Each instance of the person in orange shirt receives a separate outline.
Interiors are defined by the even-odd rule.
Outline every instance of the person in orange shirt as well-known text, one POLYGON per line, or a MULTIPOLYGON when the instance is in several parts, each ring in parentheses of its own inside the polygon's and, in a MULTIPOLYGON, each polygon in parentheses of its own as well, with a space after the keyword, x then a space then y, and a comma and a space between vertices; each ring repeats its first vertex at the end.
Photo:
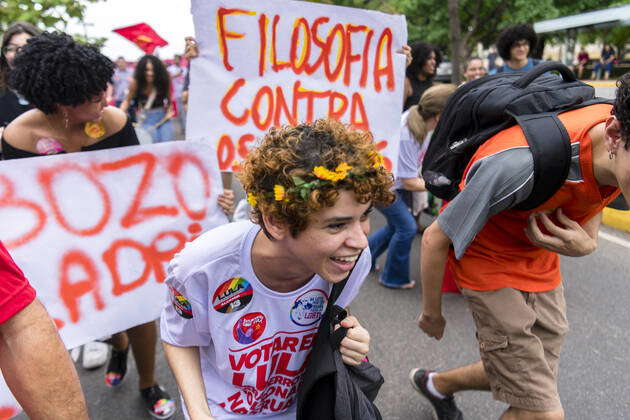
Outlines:
POLYGON ((430 337, 442 339, 446 323, 441 310, 441 287, 445 264, 449 266, 470 306, 476 326, 481 362, 439 373, 417 368, 410 371, 410 378, 415 389, 431 402, 440 419, 462 419, 463 415, 456 405, 453 394, 463 390, 492 390, 493 397, 510 405, 501 419, 564 419, 564 414, 557 389, 557 372, 559 356, 568 327, 560 268, 559 255, 580 256, 590 254, 596 249, 602 209, 622 192, 630 197, 630 72, 619 81, 615 105, 593 105, 558 115, 571 139, 573 159, 567 180, 547 202, 530 211, 515 210, 515 206, 528 197, 533 185, 533 158, 522 131, 518 126, 504 130, 481 145, 466 168, 460 184, 460 191, 423 235, 421 260, 422 312, 418 320, 419 327, 430 337))

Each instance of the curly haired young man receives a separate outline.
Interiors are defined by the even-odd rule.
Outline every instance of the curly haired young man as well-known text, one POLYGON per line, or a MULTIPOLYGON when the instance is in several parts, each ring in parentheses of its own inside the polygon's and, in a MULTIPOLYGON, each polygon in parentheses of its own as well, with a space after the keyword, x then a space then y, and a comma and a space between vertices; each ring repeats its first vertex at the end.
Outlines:
MULTIPOLYGON (((171 301, 166 305, 161 317, 161 333, 166 355, 181 392, 188 417, 195 419, 226 419, 258 417, 277 420, 294 419, 296 392, 333 284, 349 278, 336 304, 344 308, 353 300, 370 268, 368 244, 369 214, 373 204, 388 205, 393 199, 391 174, 387 172, 369 134, 351 129, 336 121, 319 120, 311 124, 271 129, 245 162, 240 178, 252 209, 252 220, 225 225, 208 232, 189 244, 171 262, 167 282, 171 291, 171 301)), ((349 331, 339 347, 344 363, 357 366, 365 357, 369 349, 370 335, 353 316, 341 321, 349 331)))

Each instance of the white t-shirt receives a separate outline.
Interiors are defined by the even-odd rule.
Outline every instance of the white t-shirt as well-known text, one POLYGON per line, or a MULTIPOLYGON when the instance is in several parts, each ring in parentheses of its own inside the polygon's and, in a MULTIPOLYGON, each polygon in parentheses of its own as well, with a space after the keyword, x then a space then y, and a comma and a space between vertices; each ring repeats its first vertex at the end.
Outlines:
POLYGON ((408 127, 407 122, 409 111, 405 111, 401 117, 401 129, 397 167, 396 169, 394 189, 404 189, 400 178, 413 178, 418 177, 419 159, 421 147, 415 140, 408 127))
POLYGON ((423 158, 428 148, 433 131, 428 132, 423 141, 422 145, 418 144, 410 130, 407 123, 408 117, 410 111, 405 111, 401 117, 401 129, 397 170, 396 168, 394 189, 404 189, 401 178, 414 178, 419 176, 419 172, 421 168, 423 158))
MULTIPOLYGON (((161 315, 161 340, 176 346, 199 346, 202 371, 209 408, 216 419, 242 419, 246 416, 278 420, 294 419, 296 394, 307 356, 312 346, 332 285, 317 275, 301 288, 290 293, 280 293, 269 289, 256 278, 251 263, 251 249, 260 227, 250 222, 238 222, 221 226, 208 232, 189 244, 171 261, 166 282, 172 291, 161 315)), ((371 257, 367 248, 359 259, 337 303, 340 307, 347 307, 356 295, 369 270, 371 257)))

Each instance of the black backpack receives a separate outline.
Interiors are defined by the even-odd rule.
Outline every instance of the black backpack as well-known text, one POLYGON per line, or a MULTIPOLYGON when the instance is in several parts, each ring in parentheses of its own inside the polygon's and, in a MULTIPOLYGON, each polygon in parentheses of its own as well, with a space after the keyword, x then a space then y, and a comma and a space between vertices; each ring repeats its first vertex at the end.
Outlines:
POLYGON ((533 155, 534 167, 534 184, 532 192, 528 198, 516 207, 521 210, 533 209, 546 201, 562 186, 569 172, 571 160, 571 148, 569 136, 557 114, 598 103, 611 103, 611 101, 595 97, 595 91, 593 87, 577 80, 572 71, 563 64, 555 62, 545 62, 526 73, 502 73, 484 77, 467 83, 458 89, 449 99, 436 127, 422 164, 422 175, 428 190, 437 197, 450 201, 457 195, 464 170, 475 152, 481 144, 499 132, 516 124, 521 126, 533 155), (551 71, 560 72, 561 78, 554 74, 547 74, 551 71))
POLYGON ((382 416, 373 402, 384 382, 380 369, 368 362, 364 362, 358 366, 345 365, 339 351, 340 342, 345 336, 347 329, 341 327, 334 331, 334 326, 348 315, 344 309, 334 304, 341 293, 348 279, 333 285, 324 315, 319 326, 315 342, 310 354, 308 364, 303 376, 297 397, 296 420, 382 420, 382 416))

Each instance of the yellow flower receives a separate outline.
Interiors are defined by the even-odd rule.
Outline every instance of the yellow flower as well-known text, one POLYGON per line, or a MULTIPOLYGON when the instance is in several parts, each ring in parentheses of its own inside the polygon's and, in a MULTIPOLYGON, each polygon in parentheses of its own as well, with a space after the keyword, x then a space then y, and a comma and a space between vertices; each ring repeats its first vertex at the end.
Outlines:
POLYGON ((335 170, 335 172, 339 173, 343 173, 345 179, 345 174, 353 168, 353 167, 344 162, 340 164, 339 164, 335 170))
POLYGON ((384 165, 384 158, 381 154, 377 152, 373 152, 370 156, 371 160, 373 164, 373 168, 378 168, 384 165))
POLYGON ((256 207, 257 203, 257 199, 256 198, 252 193, 248 193, 247 196, 247 201, 252 207, 256 207))
POLYGON ((274 197, 276 201, 282 201, 285 197, 285 189, 283 186, 279 185, 276 184, 274 187, 274 197))
POLYGON ((317 178, 330 181, 335 182, 341 179, 345 178, 345 173, 343 176, 335 172, 329 170, 322 166, 316 166, 313 170, 313 172, 317 178))
POLYGON ((102 121, 96 122, 87 122, 84 127, 84 131, 90 138, 97 139, 103 136, 106 132, 104 125, 102 121))

